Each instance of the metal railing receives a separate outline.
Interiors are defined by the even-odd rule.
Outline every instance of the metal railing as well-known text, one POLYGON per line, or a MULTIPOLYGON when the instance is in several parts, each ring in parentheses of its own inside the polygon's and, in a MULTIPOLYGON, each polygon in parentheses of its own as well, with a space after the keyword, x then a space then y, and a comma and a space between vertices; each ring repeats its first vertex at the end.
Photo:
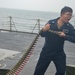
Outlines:
MULTIPOLYGON (((45 20, 46 21, 39 19, 32 19, 24 18, 14 17, 8 16, 10 17, 0 17, 0 31, 8 31, 13 32, 11 31, 20 32, 27 32, 34 33, 38 33, 42 27, 46 24, 47 21, 45 20)), ((74 29, 75 27, 75 20, 71 20, 70 22, 74 25, 74 29)))
POLYGON ((43 27, 46 22, 47 21, 45 21, 38 19, 32 19, 22 18, 14 17, 8 16, 10 17, 4 17, 0 18, 1 19, 0 22, 0 30, 3 31, 8 31, 12 32, 10 31, 21 32, 26 32, 35 33, 39 32, 42 27, 43 27))

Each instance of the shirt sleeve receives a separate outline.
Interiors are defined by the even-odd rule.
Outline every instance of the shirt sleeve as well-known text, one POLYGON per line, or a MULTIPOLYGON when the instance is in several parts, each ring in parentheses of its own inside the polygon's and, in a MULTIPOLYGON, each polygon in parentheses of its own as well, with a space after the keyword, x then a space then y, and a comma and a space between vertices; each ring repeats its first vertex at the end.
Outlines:
MULTIPOLYGON (((45 31, 41 30, 40 35, 43 37, 47 36, 49 33, 49 31, 45 31)), ((50 20, 44 25, 49 24, 53 23, 52 22, 52 20, 50 20)))
POLYGON ((73 43, 75 43, 75 30, 73 26, 71 26, 70 29, 70 33, 69 34, 65 36, 65 39, 73 43))

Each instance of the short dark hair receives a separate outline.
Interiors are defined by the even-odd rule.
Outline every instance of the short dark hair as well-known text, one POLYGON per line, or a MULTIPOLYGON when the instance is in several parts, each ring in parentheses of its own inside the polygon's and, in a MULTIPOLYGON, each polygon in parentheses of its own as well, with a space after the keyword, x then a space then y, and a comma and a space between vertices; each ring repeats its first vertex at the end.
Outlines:
POLYGON ((61 9, 61 14, 64 13, 69 12, 73 13, 73 11, 71 7, 66 6, 61 9))

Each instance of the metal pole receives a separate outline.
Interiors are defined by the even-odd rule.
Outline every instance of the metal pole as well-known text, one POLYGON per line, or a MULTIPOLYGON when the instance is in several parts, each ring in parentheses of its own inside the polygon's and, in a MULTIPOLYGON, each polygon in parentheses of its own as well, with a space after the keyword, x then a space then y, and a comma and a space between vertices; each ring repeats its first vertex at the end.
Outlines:
POLYGON ((9 19, 10 17, 10 31, 12 31, 12 25, 11 21, 12 17, 10 15, 9 19))
POLYGON ((38 31, 40 31, 40 19, 38 19, 38 31))

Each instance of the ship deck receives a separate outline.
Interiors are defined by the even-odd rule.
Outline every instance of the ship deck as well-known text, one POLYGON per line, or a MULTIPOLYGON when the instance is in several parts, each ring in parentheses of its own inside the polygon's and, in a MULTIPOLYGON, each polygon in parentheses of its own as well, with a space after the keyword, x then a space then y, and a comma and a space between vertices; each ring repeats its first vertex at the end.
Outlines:
MULTIPOLYGON (((32 42, 33 39, 35 38, 36 34, 21 33, 15 32, 0 32, 0 69, 7 69, 11 70, 16 64, 20 59, 26 50, 32 42)), ((33 53, 30 58, 28 62, 20 73, 19 75, 33 75, 34 70, 38 60, 39 56, 40 53, 44 43, 44 38, 40 37, 39 38, 35 46, 33 53)), ((75 55, 74 57, 75 51, 75 46, 74 46, 75 44, 67 42, 65 44, 65 51, 67 55, 67 64, 71 64, 75 65, 74 61, 75 63, 75 55)), ((47 75, 54 75, 56 70, 54 65, 52 61, 46 72, 47 75)))

